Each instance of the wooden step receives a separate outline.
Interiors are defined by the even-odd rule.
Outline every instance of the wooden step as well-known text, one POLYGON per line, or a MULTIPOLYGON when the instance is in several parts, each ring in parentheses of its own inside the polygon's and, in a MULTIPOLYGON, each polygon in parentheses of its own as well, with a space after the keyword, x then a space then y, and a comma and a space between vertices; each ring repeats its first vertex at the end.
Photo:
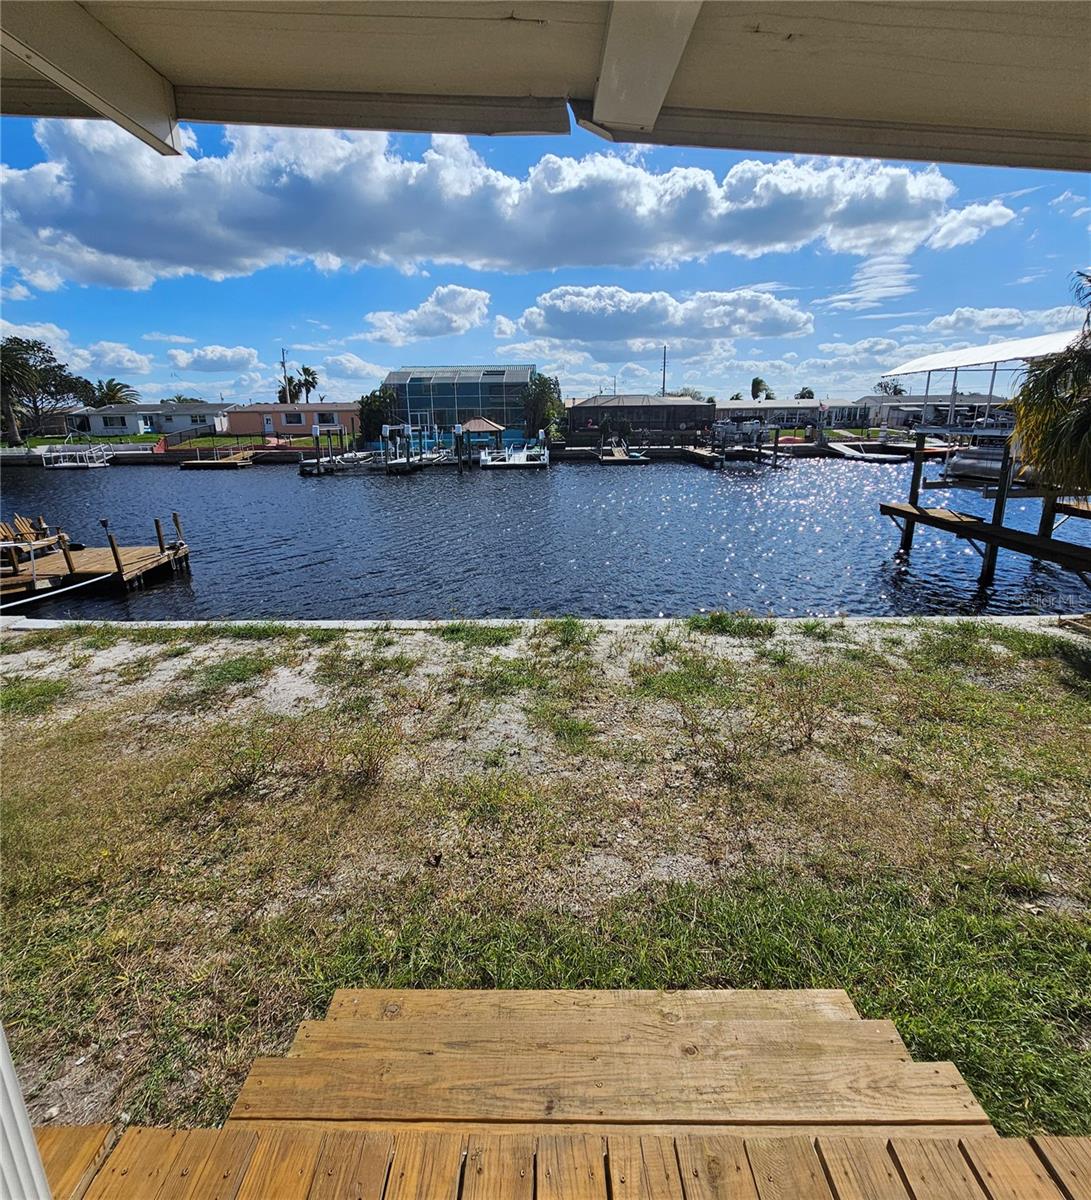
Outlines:
POLYGON ((55 1200, 77 1200, 82 1197, 90 1181, 116 1141, 111 1127, 106 1125, 87 1126, 50 1126, 36 1129, 35 1134, 40 1156, 55 1200))
POLYGON ((754 1055, 780 1058, 853 1057, 908 1061, 910 1056, 892 1021, 759 1020, 725 1021, 690 1019, 667 1025, 639 1014, 631 1020, 620 1014, 599 1011, 580 1015, 576 1021, 565 1016, 529 1017, 515 1025, 477 1018, 460 1017, 435 1023, 364 1021, 303 1021, 288 1052, 288 1056, 373 1058, 395 1052, 406 1055, 501 1053, 514 1059, 529 1053, 564 1056, 651 1055, 662 1059, 703 1057, 728 1062, 754 1055))
MULTIPOLYGON (((1091 1175, 1091 1139, 1043 1138, 1031 1142, 993 1138, 777 1137, 697 1132, 675 1138, 631 1131, 606 1137, 596 1133, 517 1135, 502 1133, 429 1133, 418 1130, 326 1131, 283 1122, 276 1128, 177 1131, 133 1128, 127 1131, 91 1183, 88 1200, 807 1200, 1088 1200, 1091 1175)), ((47 1168, 56 1197, 63 1167, 53 1155, 47 1168)), ((82 1137, 54 1143, 80 1145, 82 1137)))
POLYGON ((838 989, 780 990, 689 990, 685 991, 577 990, 337 989, 330 1003, 326 1019, 393 1020, 423 1019, 430 1021, 469 1017, 501 1021, 521 1021, 532 1016, 620 1011, 654 1017, 668 1024, 687 1018, 714 1020, 859 1019, 859 1014, 845 991, 838 989))
POLYGON ((257 1059, 232 1111, 232 1118, 414 1121, 425 1120, 735 1124, 988 1123, 985 1115, 953 1064, 825 1058, 789 1060, 752 1054, 728 1063, 698 1056, 665 1058, 653 1055, 577 1055, 438 1052, 428 1057, 391 1051, 363 1064, 353 1058, 257 1059))

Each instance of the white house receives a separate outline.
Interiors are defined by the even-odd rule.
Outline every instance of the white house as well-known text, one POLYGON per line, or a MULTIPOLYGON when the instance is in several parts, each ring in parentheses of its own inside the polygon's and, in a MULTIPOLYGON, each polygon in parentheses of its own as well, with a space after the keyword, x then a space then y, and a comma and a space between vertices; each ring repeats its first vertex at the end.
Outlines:
POLYGON ((200 402, 182 403, 163 403, 156 404, 116 404, 99 407, 85 407, 67 414, 68 430, 98 436, 134 436, 147 434, 198 433, 227 432, 226 411, 233 406, 227 402, 211 403, 200 402))

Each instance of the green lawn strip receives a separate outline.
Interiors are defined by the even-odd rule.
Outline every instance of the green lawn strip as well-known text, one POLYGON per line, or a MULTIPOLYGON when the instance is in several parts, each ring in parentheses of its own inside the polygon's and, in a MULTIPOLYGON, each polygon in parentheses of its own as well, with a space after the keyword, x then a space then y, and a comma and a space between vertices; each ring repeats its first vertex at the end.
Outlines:
POLYGON ((436 630, 436 634, 442 639, 469 647, 497 647, 509 645, 521 633, 520 626, 513 624, 495 625, 466 621, 459 621, 446 624, 436 630))
POLYGON ((777 627, 774 619, 760 618, 744 612, 732 612, 714 611, 706 614, 699 614, 689 617, 686 624, 693 631, 708 634, 715 634, 748 639, 765 639, 774 635, 777 627))
POLYGON ((71 690, 71 683, 64 679, 35 678, 18 674, 5 676, 0 682, 0 711, 7 715, 34 716, 45 713, 55 703, 69 694, 71 690))

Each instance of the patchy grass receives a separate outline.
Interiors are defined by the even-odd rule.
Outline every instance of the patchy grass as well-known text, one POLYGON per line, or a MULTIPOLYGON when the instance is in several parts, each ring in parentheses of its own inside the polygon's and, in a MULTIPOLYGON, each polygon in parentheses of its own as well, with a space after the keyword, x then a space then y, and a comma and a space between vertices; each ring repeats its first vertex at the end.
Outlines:
POLYGON ((741 630, 698 639, 680 623, 610 631, 586 622, 528 624, 527 655, 402 629, 325 640, 289 635, 222 637, 215 626, 102 634, 13 635, 10 647, 30 655, 4 681, 3 1015, 38 1120, 63 1091, 76 1119, 203 1124, 222 1121, 255 1055, 282 1053, 301 1018, 321 1016, 335 986, 846 987, 865 1016, 894 1018, 917 1058, 952 1058, 1003 1132, 1090 1133, 1091 925, 1091 702, 1088 645, 1072 636, 981 621, 843 626, 836 636, 764 637, 741 630), (309 706, 291 710, 267 689, 233 704, 286 662, 309 706), (86 657, 78 691, 64 692, 67 657, 86 657), (71 1063, 82 1056, 88 1078, 73 1078, 71 1063), (40 719, 63 695, 64 715, 40 719))
POLYGON ((63 679, 37 679, 22 675, 9 675, 0 680, 0 712, 28 716, 39 715, 47 711, 58 701, 66 697, 72 691, 69 682, 63 679))
POLYGON ((446 624, 436 631, 438 636, 447 641, 470 647, 498 647, 508 645, 520 635, 520 627, 514 624, 500 625, 487 625, 474 622, 458 621, 446 624))
POLYGON ((759 618, 744 612, 734 612, 714 611, 706 614, 696 614, 687 619, 687 625, 693 631, 706 634, 716 634, 738 638, 755 639, 765 639, 771 637, 776 631, 776 622, 771 619, 759 618))

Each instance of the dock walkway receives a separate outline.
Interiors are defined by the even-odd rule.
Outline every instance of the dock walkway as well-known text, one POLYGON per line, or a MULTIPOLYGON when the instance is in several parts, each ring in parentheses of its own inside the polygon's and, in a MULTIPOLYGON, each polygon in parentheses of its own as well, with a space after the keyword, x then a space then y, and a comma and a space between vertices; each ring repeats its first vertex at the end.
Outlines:
POLYGON ((346 990, 335 993, 325 1020, 304 1022, 285 1058, 257 1059, 224 1128, 189 1130, 129 1128, 113 1146, 108 1126, 39 1130, 43 1159, 57 1200, 331 1200, 788 1200, 1090 1200, 1091 1141, 1074 1139, 1001 1140, 952 1063, 914 1063, 891 1022, 862 1020, 842 991, 547 992, 346 990))

